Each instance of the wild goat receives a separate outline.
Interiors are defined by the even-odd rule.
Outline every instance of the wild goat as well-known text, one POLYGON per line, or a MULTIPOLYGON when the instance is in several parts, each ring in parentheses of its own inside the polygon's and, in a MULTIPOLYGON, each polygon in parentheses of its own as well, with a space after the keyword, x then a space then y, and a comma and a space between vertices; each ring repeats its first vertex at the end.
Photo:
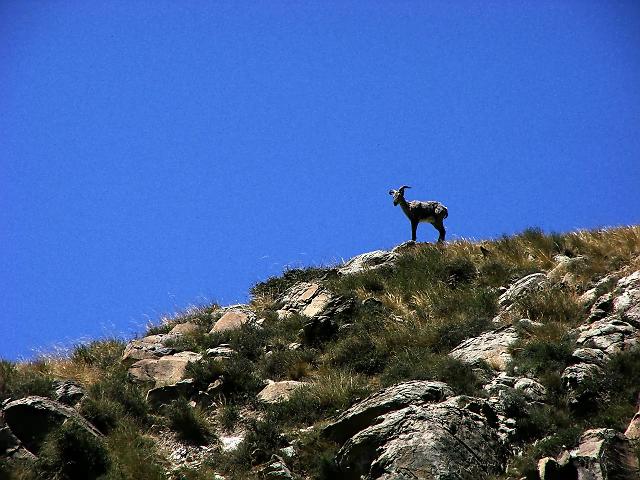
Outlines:
POLYGON ((438 242, 444 242, 446 231, 443 224, 443 220, 448 217, 448 210, 444 205, 436 201, 411 201, 407 202, 404 197, 404 190, 411 187, 405 185, 396 190, 390 190, 389 193, 393 198, 393 202, 394 206, 400 205, 403 211, 410 221, 412 230, 412 240, 416 242, 416 233, 418 224, 422 222, 426 222, 430 223, 438 230, 439 234, 438 242))

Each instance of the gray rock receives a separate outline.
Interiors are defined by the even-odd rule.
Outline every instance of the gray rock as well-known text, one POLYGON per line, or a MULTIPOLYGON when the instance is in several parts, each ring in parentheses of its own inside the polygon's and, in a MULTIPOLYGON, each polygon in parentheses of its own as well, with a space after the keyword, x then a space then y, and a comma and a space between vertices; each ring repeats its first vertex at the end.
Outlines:
POLYGON ((409 405, 441 401, 449 397, 453 396, 453 392, 449 386, 442 382, 432 381, 408 381, 391 386, 375 393, 345 411, 333 422, 324 428, 323 434, 338 443, 342 443, 359 431, 371 425, 374 419, 386 413, 403 408, 409 405))
POLYGON ((504 469, 506 453, 492 424, 491 409, 484 400, 461 396, 451 398, 440 403, 413 404, 378 417, 368 426, 351 437, 338 452, 336 459, 345 479, 429 479, 440 480, 457 478, 479 480, 501 473, 504 469))
POLYGON ((359 255, 351 259, 338 268, 338 273, 342 275, 347 275, 359 273, 366 271, 394 267, 398 256, 397 251, 390 251, 379 250, 359 255))
POLYGON ((74 405, 84 397, 85 391, 79 384, 71 380, 59 380, 54 382, 54 394, 57 401, 70 406, 74 405))
POLYGON ((179 399, 180 397, 189 398, 195 391, 194 379, 186 379, 176 383, 173 385, 167 385, 151 389, 147 392, 146 399, 149 404, 156 408, 164 404, 168 404, 172 401, 179 399))
POLYGON ((36 396, 31 396, 8 402, 3 409, 4 419, 12 434, 21 442, 23 446, 33 454, 37 454, 47 434, 67 421, 72 421, 92 435, 101 436, 100 432, 91 424, 77 413, 74 409, 48 398, 36 396))
POLYGON ((295 478, 283 459, 280 456, 273 454, 269 462, 258 471, 262 478, 267 479, 294 480, 295 478))
POLYGON ((519 337, 517 329, 512 326, 506 326, 497 329, 466 340, 452 350, 448 355, 463 362, 473 365, 477 365, 485 362, 495 369, 504 371, 511 358, 509 351, 509 347, 517 341, 519 337))
POLYGON ((572 355, 574 359, 581 363, 590 363, 602 366, 609 360, 609 356, 599 349, 591 348, 579 348, 574 351, 572 355))
POLYGON ((498 302, 501 308, 507 309, 516 301, 537 290, 541 290, 549 285, 549 281, 544 273, 533 273, 520 279, 514 283, 499 297, 498 302))
POLYGON ((178 336, 171 334, 157 334, 130 341, 126 346, 122 358, 123 362, 130 362, 146 359, 156 359, 164 356, 173 354, 176 350, 166 346, 165 342, 176 339, 178 336))
POLYGON ((302 344, 310 346, 318 345, 332 338, 339 330, 338 324, 331 318, 324 316, 310 318, 303 326, 299 336, 302 344))
POLYGON ((515 382, 514 388, 522 392, 527 400, 535 402, 545 402, 547 395, 546 388, 541 384, 533 379, 527 378, 521 378, 515 382))
POLYGON ((633 443, 636 444, 640 443, 640 410, 638 410, 630 422, 625 432, 625 436, 633 443))
POLYGON ((611 354, 626 350, 637 345, 640 339, 638 328, 625 321, 610 316, 587 325, 582 326, 578 328, 579 334, 576 342, 580 347, 597 349, 601 350, 606 354, 611 354))
POLYGON ((561 376, 563 386, 567 392, 567 399, 570 405, 574 408, 578 408, 582 405, 587 405, 595 399, 596 389, 589 386, 595 387, 599 379, 603 375, 603 371, 601 367, 595 364, 587 363, 579 363, 571 365, 564 370, 561 376))

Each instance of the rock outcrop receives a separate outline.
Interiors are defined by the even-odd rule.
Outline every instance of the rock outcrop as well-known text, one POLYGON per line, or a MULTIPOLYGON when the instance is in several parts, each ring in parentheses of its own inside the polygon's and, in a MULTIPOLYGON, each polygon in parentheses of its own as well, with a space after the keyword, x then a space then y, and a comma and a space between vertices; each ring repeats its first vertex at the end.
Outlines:
POLYGON ((343 413, 333 422, 324 428, 324 435, 339 443, 343 443, 354 434, 370 425, 378 417, 386 413, 403 408, 412 404, 438 402, 454 395, 449 386, 442 382, 426 381, 408 381, 386 388, 375 393, 353 406, 343 413))
POLYGON ((459 395, 437 403, 423 403, 413 404, 378 417, 374 421, 351 437, 337 453, 337 463, 346 479, 389 480, 396 479, 443 479, 455 478, 480 480, 503 470, 506 452, 494 428, 491 407, 483 400, 459 395))
POLYGON ((573 353, 576 363, 566 368, 562 374, 563 383, 569 394, 569 400, 575 407, 588 400, 593 400, 589 385, 601 377, 603 372, 602 368, 613 354, 627 350, 640 344, 640 270, 618 280, 616 285, 612 292, 604 294, 593 303, 588 321, 576 329, 577 338, 576 343, 578 347, 573 353))
POLYGON ((637 480, 640 476, 640 470, 638 464, 638 459, 628 439, 623 435, 611 429, 601 428, 585 431, 580 438, 578 446, 570 451, 562 453, 557 459, 546 457, 540 460, 538 464, 538 472, 541 480, 562 480, 566 479, 587 480, 637 480))
POLYGON ((364 271, 390 268, 394 267, 398 256, 398 254, 395 249, 390 251, 379 250, 365 253, 354 257, 338 268, 338 273, 344 275, 360 273, 364 271))
POLYGON ((30 396, 8 402, 4 407, 2 411, 5 422, 10 431, 21 443, 24 447, 32 453, 37 454, 45 438, 52 430, 68 421, 72 421, 92 435, 101 436, 101 434, 96 428, 73 409, 63 404, 47 398, 38 396, 30 396))
POLYGON ((538 291, 543 289, 549 285, 549 281, 545 273, 533 273, 522 278, 515 282, 503 293, 501 295, 498 300, 499 305, 502 309, 509 310, 517 300, 521 299, 535 291, 538 291))
POLYGON ((505 326, 497 329, 466 340, 452 350, 449 355, 454 358, 466 363, 474 365, 479 365, 484 362, 497 370, 504 371, 511 359, 509 352, 509 347, 515 343, 519 337, 517 329, 512 326, 505 326))

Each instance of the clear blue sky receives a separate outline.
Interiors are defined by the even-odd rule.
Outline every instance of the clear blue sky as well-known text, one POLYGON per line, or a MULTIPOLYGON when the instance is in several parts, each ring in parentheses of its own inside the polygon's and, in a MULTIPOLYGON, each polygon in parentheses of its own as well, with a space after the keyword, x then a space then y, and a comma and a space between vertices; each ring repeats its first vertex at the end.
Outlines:
MULTIPOLYGON (((326 263, 374 249, 391 247, 411 237, 409 223, 386 192, 404 183, 414 186, 407 198, 442 201, 449 207, 448 237, 488 238, 534 226, 553 231, 640 223, 640 1, 317 1, 75 1, 0 1, 0 357, 13 358, 83 338, 139 332, 146 321, 210 299, 226 304, 246 300, 248 288, 258 280, 280 272, 284 266, 326 263)), ((419 240, 434 241, 438 233, 426 224, 417 231, 419 240)))

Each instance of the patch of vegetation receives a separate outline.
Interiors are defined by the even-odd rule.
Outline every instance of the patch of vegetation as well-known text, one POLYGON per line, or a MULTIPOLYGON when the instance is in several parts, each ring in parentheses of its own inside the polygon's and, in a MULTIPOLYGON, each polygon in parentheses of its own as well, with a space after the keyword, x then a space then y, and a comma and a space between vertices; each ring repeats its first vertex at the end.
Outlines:
POLYGON ((214 436, 209 423, 201 409, 192 407, 187 400, 182 398, 174 401, 162 408, 162 413, 172 431, 176 432, 180 439, 195 444, 202 445, 210 442, 214 436))
POLYGON ((196 362, 190 363, 187 367, 188 376, 194 379, 196 385, 202 390, 206 390, 208 385, 219 379, 223 382, 222 393, 228 401, 244 402, 253 398, 258 391, 263 388, 264 383, 257 371, 255 364, 244 357, 237 355, 228 360, 206 359, 200 362, 196 362))
POLYGON ((307 387, 297 389, 287 401, 267 407, 272 419, 280 425, 294 425, 298 424, 309 425, 320 419, 329 418, 348 408, 356 402, 364 398, 372 392, 372 387, 364 376, 342 371, 335 372, 325 371, 307 387))
POLYGON ((446 355, 432 353, 429 349, 415 349, 404 351, 390 360, 381 377, 382 385, 387 386, 407 380, 435 380, 445 382, 458 394, 477 395, 482 385, 480 380, 474 372, 472 367, 446 355))
POLYGON ((109 457, 101 439, 98 438, 73 422, 67 422, 48 435, 39 453, 36 468, 51 478, 56 478, 73 480, 81 478, 89 480, 97 478, 106 472, 109 466, 109 457))
POLYGON ((95 425, 101 432, 106 433, 113 429, 126 416, 135 419, 143 425, 148 421, 149 407, 142 392, 138 386, 128 381, 125 368, 114 368, 114 370, 105 373, 104 377, 89 388, 86 396, 81 403, 80 413, 95 425))
POLYGON ((18 364, 0 359, 0 401, 10 398, 21 398, 30 395, 37 395, 47 397, 51 397, 53 393, 53 378, 47 366, 44 362, 40 361, 22 364, 18 364))

